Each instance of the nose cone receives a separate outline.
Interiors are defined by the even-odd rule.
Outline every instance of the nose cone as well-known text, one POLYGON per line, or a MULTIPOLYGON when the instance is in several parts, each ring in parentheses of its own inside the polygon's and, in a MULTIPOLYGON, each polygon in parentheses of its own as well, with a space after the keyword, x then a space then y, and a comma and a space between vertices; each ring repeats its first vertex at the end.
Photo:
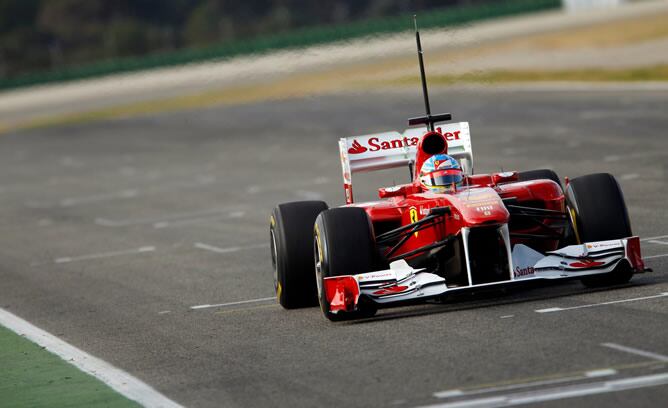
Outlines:
POLYGON ((507 223, 509 219, 510 215, 498 194, 492 188, 481 188, 479 189, 472 189, 459 192, 453 195, 451 200, 463 219, 462 221, 470 226, 480 225, 499 224, 507 223))

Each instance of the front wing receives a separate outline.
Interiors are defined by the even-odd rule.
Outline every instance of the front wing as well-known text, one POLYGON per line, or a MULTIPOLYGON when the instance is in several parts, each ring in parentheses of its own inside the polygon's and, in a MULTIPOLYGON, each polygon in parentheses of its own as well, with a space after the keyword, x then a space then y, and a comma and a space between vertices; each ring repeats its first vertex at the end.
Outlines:
POLYGON ((451 292, 476 290, 530 281, 543 280, 570 279, 609 273, 623 262, 627 262, 635 274, 645 271, 640 249, 640 241, 637 236, 624 239, 594 242, 568 246, 558 250, 542 254, 526 246, 519 244, 512 249, 511 272, 507 280, 466 286, 448 287, 446 280, 440 276, 421 269, 414 269, 403 260, 392 262, 389 269, 368 273, 324 278, 323 287, 332 313, 356 310, 361 297, 380 306, 385 306, 440 297, 451 292))

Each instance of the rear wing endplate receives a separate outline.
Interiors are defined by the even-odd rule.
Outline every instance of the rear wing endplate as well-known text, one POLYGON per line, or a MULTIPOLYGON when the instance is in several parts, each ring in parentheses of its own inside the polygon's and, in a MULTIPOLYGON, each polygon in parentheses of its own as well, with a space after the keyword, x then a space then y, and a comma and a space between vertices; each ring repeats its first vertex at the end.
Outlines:
MULTIPOLYGON (((339 145, 346 201, 349 204, 353 202, 352 187, 352 173, 374 171, 411 165, 415 161, 419 139, 428 131, 426 127, 419 128, 410 128, 401 133, 395 131, 344 138, 340 138, 339 145)), ((468 121, 441 125, 437 128, 445 137, 448 143, 448 154, 458 160, 464 173, 468 175, 473 174, 473 164, 471 140, 468 121)))

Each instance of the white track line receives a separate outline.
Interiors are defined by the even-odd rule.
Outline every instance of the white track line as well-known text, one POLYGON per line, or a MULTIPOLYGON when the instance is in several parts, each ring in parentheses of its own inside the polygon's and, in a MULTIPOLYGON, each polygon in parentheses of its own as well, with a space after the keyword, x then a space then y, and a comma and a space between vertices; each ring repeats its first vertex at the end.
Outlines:
POLYGON ((562 308, 561 307, 557 307, 542 309, 538 309, 534 312, 541 313, 547 313, 564 311, 578 309, 594 307, 607 305, 621 303, 637 301, 658 298, 664 297, 668 296, 668 292, 665 292, 657 295, 635 298, 618 300, 599 303, 582 305, 578 306, 562 308))
POLYGON ((458 390, 457 389, 433 393, 433 396, 441 399, 482 394, 502 391, 506 391, 524 388, 534 387, 581 380, 587 377, 580 376, 575 377, 567 377, 547 380, 537 381, 526 383, 513 384, 505 386, 493 387, 470 391, 458 390))
POLYGON ((197 248, 217 253, 224 254, 230 253, 247 250, 256 249, 266 248, 270 245, 266 243, 262 244, 257 244, 245 246, 239 246, 223 248, 218 247, 199 242, 198 242, 193 245, 197 248))
POLYGON ((659 239, 668 238, 668 235, 661 235, 663 236, 659 236, 651 237, 642 238, 639 240, 643 242, 648 241, 655 240, 659 239))
POLYGON ((616 375, 618 373, 617 370, 610 368, 606 368, 608 369, 603 369, 587 371, 584 375, 588 378, 592 378, 608 376, 616 375))
POLYGON ((247 214, 243 211, 234 211, 228 213, 208 216, 193 218, 176 220, 172 221, 162 221, 154 223, 153 227, 157 229, 172 227, 176 227, 218 221, 224 219, 234 219, 243 218, 247 214))
POLYGON ((254 303, 264 302, 277 299, 273 296, 270 297, 241 301, 225 303, 215 304, 205 304, 201 305, 191 306, 190 309, 195 310, 209 308, 213 308, 229 306, 245 304, 254 303))
POLYGON ((199 218, 207 216, 212 216, 220 213, 221 215, 230 211, 230 209, 211 209, 207 210, 194 212, 167 215, 159 217, 141 218, 136 219, 114 220, 103 218, 96 218, 95 223, 102 226, 111 227, 121 227, 148 224, 153 224, 166 221, 170 221, 182 219, 186 219, 199 218))
POLYGON ((659 258, 664 257, 668 257, 668 254, 658 254, 660 255, 647 256, 643 257, 644 260, 649 259, 659 258))
POLYGON ((86 196, 64 198, 55 203, 36 201, 29 201, 25 202, 25 205, 30 208, 44 209, 58 207, 69 207, 81 205, 98 203, 111 200, 122 199, 128 199, 137 197, 140 194, 138 189, 127 189, 109 193, 103 193, 86 196))
POLYGON ((668 245, 668 243, 667 241, 655 240, 648 240, 650 241, 646 241, 649 243, 663 245, 668 245))
POLYGON ((0 307, 0 324, 19 335, 24 337, 35 343, 86 373, 96 378, 106 384, 117 392, 131 400, 135 401, 145 407, 182 408, 181 405, 169 399, 142 381, 102 360, 87 353, 71 345, 9 312, 0 307))
POLYGON ((632 180, 636 179, 640 177, 640 175, 636 173, 631 173, 629 174, 625 174, 620 177, 620 179, 624 181, 628 180, 632 180))
POLYGON ((134 249, 110 252, 99 253, 79 256, 71 257, 62 257, 54 259, 52 263, 60 264, 80 261, 112 257, 126 255, 136 254, 150 252, 157 250, 154 246, 146 246, 134 249))
POLYGON ((579 375, 528 382, 511 384, 500 386, 477 389, 468 391, 456 389, 433 393, 433 396, 441 399, 483 394, 502 391, 506 391, 547 385, 551 385, 561 383, 579 381, 591 378, 616 375, 617 371, 611 368, 605 368, 607 369, 590 370, 579 375))
POLYGON ((598 394, 622 391, 668 384, 668 372, 659 374, 596 382, 549 388, 526 392, 522 392, 492 397, 472 399, 428 405, 421 408, 461 408, 482 407, 491 408, 512 406, 537 403, 598 394))
POLYGON ((62 207, 67 207, 85 204, 89 204, 101 202, 110 200, 119 199, 123 199, 134 198, 139 195, 139 190, 135 189, 127 189, 121 191, 110 193, 106 193, 88 196, 67 198, 60 200, 59 205, 62 207))
POLYGON ((663 362, 668 362, 668 356, 629 347, 613 343, 601 343, 602 346, 629 353, 645 357, 651 359, 663 362))

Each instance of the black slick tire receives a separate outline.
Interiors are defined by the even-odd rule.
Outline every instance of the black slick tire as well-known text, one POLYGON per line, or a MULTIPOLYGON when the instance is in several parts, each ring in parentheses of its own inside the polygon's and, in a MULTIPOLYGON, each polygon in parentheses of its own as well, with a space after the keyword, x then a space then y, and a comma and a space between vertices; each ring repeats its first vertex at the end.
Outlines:
MULTIPOLYGON (((623 194, 618 183, 612 175, 605 173, 597 173, 572 179, 566 189, 567 208, 576 237, 578 243, 601 241, 625 238, 632 236, 632 230, 623 194)), ((590 287, 598 287, 625 283, 629 281, 632 276, 632 271, 628 262, 622 261, 615 270, 607 274, 588 277, 581 279, 584 285, 590 287)))
POLYGON ((332 321, 340 321, 373 316, 377 310, 374 304, 361 302, 356 312, 345 312, 331 313, 323 288, 323 279, 327 277, 366 273, 376 270, 376 258, 375 239, 371 223, 364 209, 352 207, 330 209, 323 212, 316 219, 313 237, 313 243, 316 268, 316 277, 318 288, 318 296, 321 308, 325 317, 332 321))
POLYGON ((561 186, 561 183, 557 173, 552 170, 548 169, 538 169, 534 170, 524 171, 519 173, 519 181, 527 181, 545 179, 551 180, 561 186))
POLYGON ((287 309, 316 306, 318 302, 316 284, 313 274, 315 266, 312 250, 312 241, 314 224, 317 216, 328 208, 327 204, 321 201, 304 201, 281 204, 274 208, 270 217, 270 247, 274 277, 274 283, 278 302, 287 309))

